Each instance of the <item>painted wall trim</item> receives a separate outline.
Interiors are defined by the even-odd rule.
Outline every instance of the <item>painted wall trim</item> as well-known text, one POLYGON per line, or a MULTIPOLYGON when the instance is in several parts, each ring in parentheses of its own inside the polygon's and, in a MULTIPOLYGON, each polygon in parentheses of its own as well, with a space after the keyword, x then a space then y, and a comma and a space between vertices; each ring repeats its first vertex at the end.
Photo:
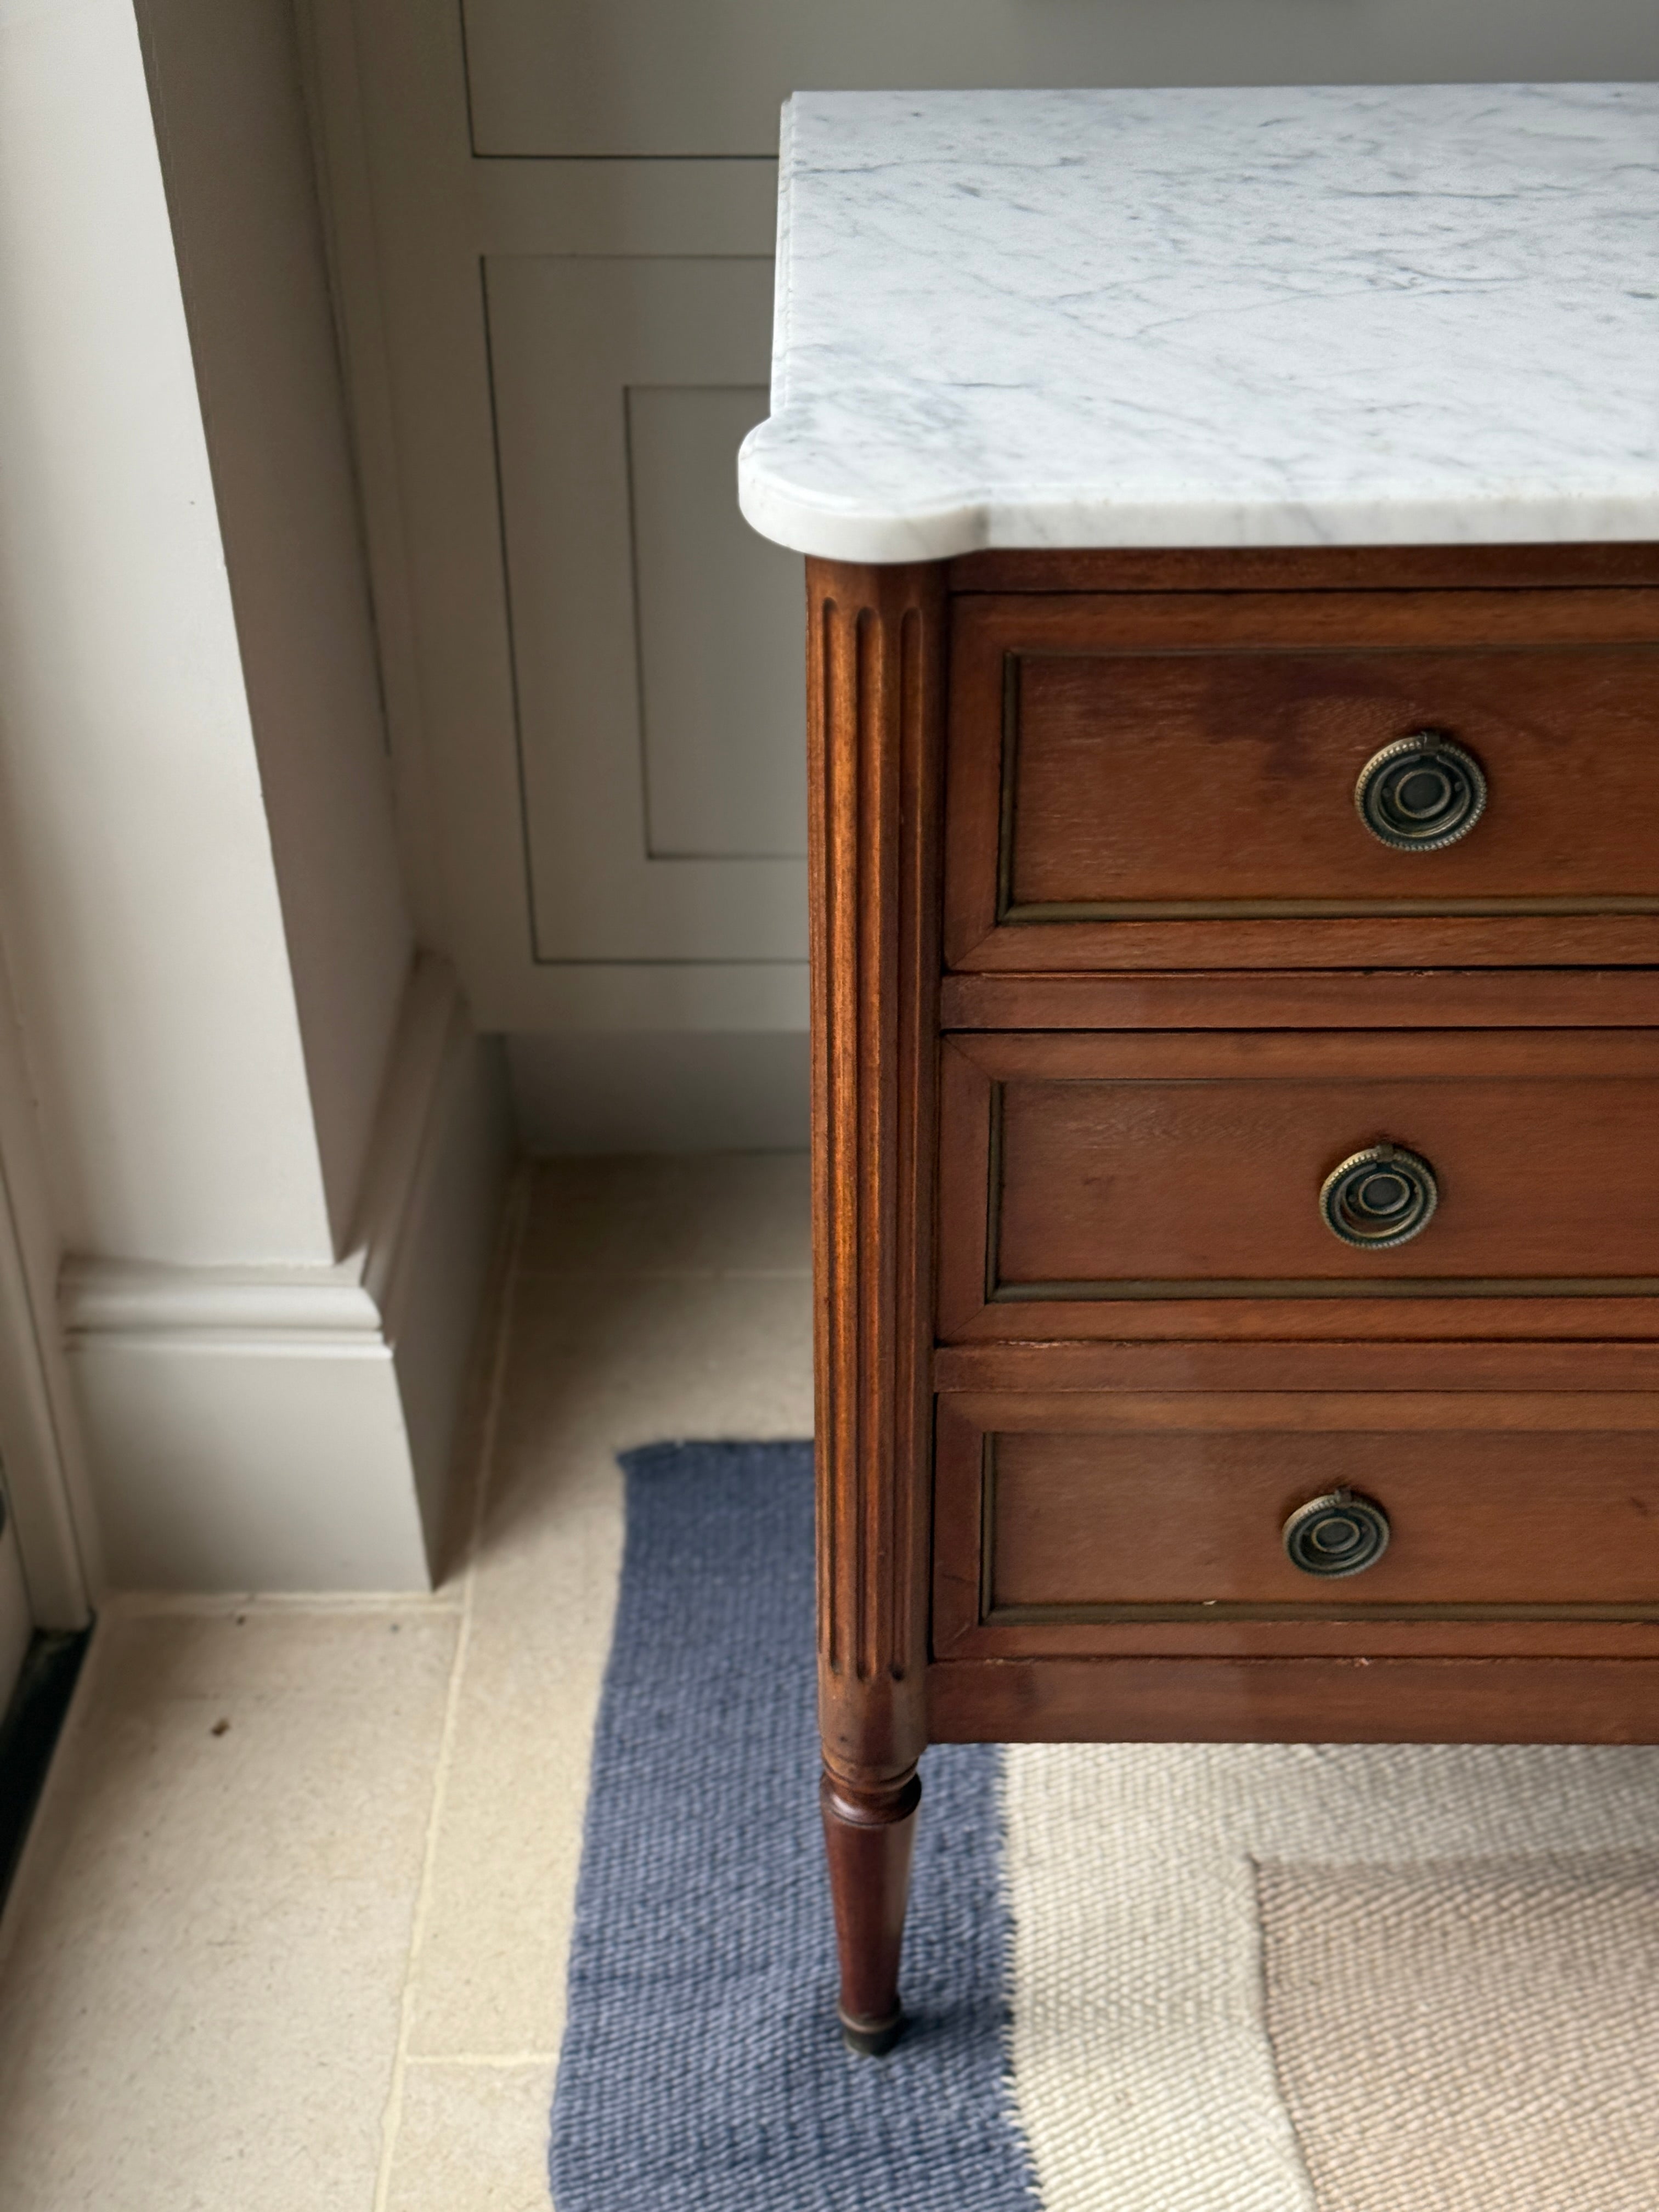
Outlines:
POLYGON ((73 1345, 99 1335, 143 1336, 213 1348, 248 1341, 276 1352, 289 1339, 308 1350, 330 1346, 352 1352, 395 1338, 398 1310, 406 1299, 424 1178, 432 1175, 447 1090, 474 1044, 461 994, 447 963, 428 956, 416 963, 403 1006, 371 1148, 356 1233, 347 1255, 331 1268, 285 1264, 185 1267, 121 1260, 78 1259, 66 1262, 59 1291, 64 1325, 73 1345))
POLYGON ((43 1340, 27 1273, 13 1188, 16 1162, 9 1153, 0 1164, 0 1452, 32 1615, 37 1626, 57 1632, 79 1632, 90 1620, 89 1558, 96 1572, 96 1545, 86 1541, 86 1523, 93 1518, 79 1458, 79 1439, 58 1345, 43 1340))
POLYGON ((355 1270, 180 1269, 126 1262, 76 1261, 64 1273, 63 1316, 73 1345, 97 1336, 142 1336, 203 1346, 290 1337, 306 1347, 331 1343, 349 1351, 381 1338, 381 1314, 355 1270))
POLYGON ((807 1025, 807 966, 804 961, 716 963, 544 963, 504 987, 498 982, 489 1004, 479 1007, 479 1017, 491 1030, 528 1033, 561 1030, 805 1031, 807 1025))
POLYGON ((510 1158, 498 1048, 473 1034, 454 976, 443 961, 423 956, 410 975, 377 1120, 352 1248, 336 1266, 175 1267, 82 1258, 65 1267, 59 1293, 69 1358, 81 1402, 109 1582, 115 1589, 238 1590, 422 1589, 430 1588, 458 1413, 510 1158))

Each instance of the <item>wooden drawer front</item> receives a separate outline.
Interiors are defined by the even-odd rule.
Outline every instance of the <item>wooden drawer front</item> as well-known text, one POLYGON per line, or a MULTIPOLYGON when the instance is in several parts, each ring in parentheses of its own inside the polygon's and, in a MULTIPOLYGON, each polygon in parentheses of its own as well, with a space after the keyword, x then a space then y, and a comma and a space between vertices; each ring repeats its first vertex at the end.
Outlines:
POLYGON ((996 969, 1299 966, 1654 958, 1659 929, 1659 592, 1250 593, 957 599, 954 604, 948 802, 947 959, 952 966, 996 969), (1382 747, 1427 727, 1447 732, 1476 755, 1489 782, 1486 810, 1463 839, 1437 852, 1398 852, 1367 832, 1354 805, 1359 772, 1382 747))
POLYGON ((1020 1656, 1127 1649, 1395 1651, 1504 1648, 1506 1624, 1539 1649, 1539 1623, 1553 1624, 1561 1650, 1607 1650, 1659 1647, 1659 1399, 1651 1395, 1340 1394, 1104 1396, 947 1394, 939 1400, 935 1509, 935 1649, 942 1656, 1020 1656), (1298 1571, 1285 1554, 1283 1525, 1297 1507, 1341 1486, 1382 1508, 1391 1530, 1386 1552, 1362 1573, 1328 1580, 1298 1571))
POLYGON ((1659 1256, 1659 1030, 954 1036, 943 1044, 939 1323, 944 1337, 1192 1334, 1207 1328, 1283 1334, 1654 1334, 1659 1256), (1438 1183, 1438 1206, 1420 1235, 1395 1249, 1353 1249, 1328 1229, 1318 1204, 1323 1181, 1348 1156, 1387 1141, 1426 1158, 1438 1183))

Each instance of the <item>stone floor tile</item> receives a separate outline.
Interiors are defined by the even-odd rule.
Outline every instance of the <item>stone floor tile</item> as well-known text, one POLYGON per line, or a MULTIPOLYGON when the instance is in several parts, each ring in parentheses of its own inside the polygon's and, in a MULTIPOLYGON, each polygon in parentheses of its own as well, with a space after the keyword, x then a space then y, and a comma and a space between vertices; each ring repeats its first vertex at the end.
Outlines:
POLYGON ((289 1608, 106 1619, 99 1630, 74 1733, 65 1745, 4 1926, 9 1953, 0 1971, 0 2203, 16 2212, 275 2212, 372 2206, 459 1617, 453 1608, 309 1611, 289 1608))

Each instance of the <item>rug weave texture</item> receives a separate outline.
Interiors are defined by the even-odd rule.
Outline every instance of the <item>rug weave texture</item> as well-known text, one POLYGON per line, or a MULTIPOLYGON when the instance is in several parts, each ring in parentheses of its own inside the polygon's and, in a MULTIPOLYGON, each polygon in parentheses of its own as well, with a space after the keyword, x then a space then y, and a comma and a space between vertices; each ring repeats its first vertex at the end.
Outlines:
POLYGON ((913 2024, 901 2049, 879 2065, 847 2053, 833 2021, 836 1969, 817 1811, 811 1447, 702 1444, 651 1449, 627 1455, 628 1532, 612 1651, 597 1729, 550 2151, 556 2212, 1030 2212, 1029 2172, 1004 2081, 1007 1917, 1000 1885, 995 1754, 987 1747, 947 1747, 927 1760, 928 1820, 917 1841, 905 1987, 913 2024))
POLYGON ((556 2212, 1654 2212, 1659 2158, 1650 2063, 1659 2017, 1659 1753, 1647 1747, 940 1747, 927 1754, 905 1978, 910 2033, 883 2063, 845 2054, 833 2023, 834 1958, 816 1807, 810 1448, 683 1444, 628 1456, 628 1534, 610 1667, 596 1735, 550 2159, 556 2212))
POLYGON ((1516 2181, 1537 2204, 1632 2207, 1659 2202, 1659 2098, 1655 2097, 1654 2053, 1659 2050, 1659 1855, 1647 1851, 1427 1863, 1413 1867, 1261 1865, 1256 1872, 1263 1932, 1267 2016, 1282 2083, 1323 2212, 1395 2212, 1401 2204, 1429 2203, 1448 2212, 1478 2212, 1513 2203, 1516 2181))

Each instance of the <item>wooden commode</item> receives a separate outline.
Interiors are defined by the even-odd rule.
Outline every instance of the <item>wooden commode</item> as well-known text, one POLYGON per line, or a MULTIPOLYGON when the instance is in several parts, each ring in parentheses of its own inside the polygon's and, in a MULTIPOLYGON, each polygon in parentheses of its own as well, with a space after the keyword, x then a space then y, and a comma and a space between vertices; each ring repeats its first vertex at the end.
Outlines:
POLYGON ((744 449, 744 511, 807 559, 823 1798, 849 2041, 872 2052, 892 2042, 918 1755, 947 1741, 1659 1741, 1659 327, 1630 280, 1630 199, 1656 204, 1651 88, 807 97, 791 105, 775 413, 744 449), (1577 164, 1583 186, 1569 212, 1526 189, 1577 164), (1474 162, 1509 228, 1455 196, 1474 162), (1619 192, 1608 179, 1644 131, 1648 167, 1619 192), (1583 409, 1561 380, 1573 331, 1583 409))

